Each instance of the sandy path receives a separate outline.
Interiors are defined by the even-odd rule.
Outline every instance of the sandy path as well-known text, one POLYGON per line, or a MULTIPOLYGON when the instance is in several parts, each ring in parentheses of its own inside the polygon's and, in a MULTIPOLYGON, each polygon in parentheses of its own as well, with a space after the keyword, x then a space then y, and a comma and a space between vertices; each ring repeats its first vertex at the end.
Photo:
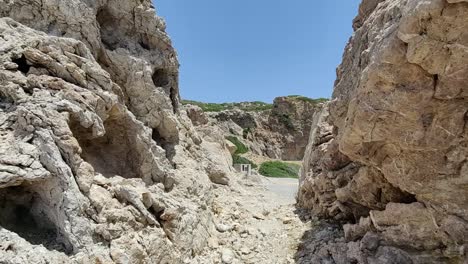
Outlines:
POLYGON ((284 198, 285 203, 290 204, 294 204, 295 202, 295 198, 297 193, 298 185, 298 179, 284 178, 265 178, 264 181, 265 187, 270 191, 278 195, 281 200, 283 200, 284 198))
POLYGON ((307 224, 302 222, 294 212, 295 195, 297 188, 297 179, 286 179, 266 178, 259 176, 254 176, 248 179, 241 179, 229 186, 216 186, 213 210, 215 214, 215 222, 218 230, 217 235, 210 240, 210 246, 193 263, 231 263, 235 264, 246 263, 279 264, 294 263, 294 257, 303 233, 308 229, 307 224))

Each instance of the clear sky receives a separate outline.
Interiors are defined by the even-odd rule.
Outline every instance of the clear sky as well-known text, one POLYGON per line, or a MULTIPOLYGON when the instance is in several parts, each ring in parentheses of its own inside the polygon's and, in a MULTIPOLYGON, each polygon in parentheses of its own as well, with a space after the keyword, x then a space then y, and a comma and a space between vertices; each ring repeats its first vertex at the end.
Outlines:
POLYGON ((180 64, 180 91, 182 98, 210 102, 260 101, 271 102, 274 97, 297 94, 315 98, 320 97, 330 97, 336 76, 335 70, 340 62, 345 45, 352 33, 352 20, 357 12, 359 0, 329 0, 323 1, 305 0, 154 0, 158 15, 163 17, 167 23, 167 30, 177 50, 180 64))

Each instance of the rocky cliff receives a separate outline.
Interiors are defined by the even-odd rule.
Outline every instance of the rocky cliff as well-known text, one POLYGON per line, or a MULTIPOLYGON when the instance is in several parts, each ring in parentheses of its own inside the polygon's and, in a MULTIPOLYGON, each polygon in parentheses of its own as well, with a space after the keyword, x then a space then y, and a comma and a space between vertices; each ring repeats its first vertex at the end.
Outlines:
POLYGON ((346 48, 342 64, 338 67, 332 102, 326 110, 316 115, 304 161, 298 200, 301 207, 308 208, 323 217, 346 222, 344 229, 345 240, 337 238, 314 248, 309 257, 312 264, 332 260, 337 263, 463 263, 467 261, 468 235, 468 126, 468 1, 436 0, 389 0, 371 1, 363 0, 357 17, 354 22, 355 31, 346 48))
POLYGON ((275 98, 273 104, 269 106, 263 105, 256 107, 250 103, 238 103, 230 109, 217 112, 213 111, 204 112, 195 106, 188 106, 189 116, 195 126, 202 126, 219 127, 225 135, 235 136, 245 144, 255 154, 273 159, 292 160, 302 160, 308 140, 311 125, 308 121, 313 118, 314 113, 320 110, 326 99, 312 99, 301 96, 284 96, 275 98))
POLYGON ((177 56, 165 31, 165 22, 156 15, 150 0, 103 0, 99 1, 77 0, 60 1, 0 0, 0 126, 0 263, 148 263, 179 263, 187 261, 203 249, 214 229, 211 210, 212 192, 212 181, 229 184, 229 155, 224 156, 224 139, 212 133, 203 141, 194 130, 185 112, 179 110, 178 65, 177 56))

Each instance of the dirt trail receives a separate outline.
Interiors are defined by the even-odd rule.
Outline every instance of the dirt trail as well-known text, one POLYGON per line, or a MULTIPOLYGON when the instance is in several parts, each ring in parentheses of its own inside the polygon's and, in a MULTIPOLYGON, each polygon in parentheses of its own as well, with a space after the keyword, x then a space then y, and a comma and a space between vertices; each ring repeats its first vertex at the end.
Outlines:
POLYGON ((195 263, 257 263, 272 264, 295 263, 294 258, 302 236, 310 225, 301 221, 294 211, 295 196, 297 188, 297 179, 269 179, 257 176, 246 179, 242 179, 230 187, 218 186, 215 191, 215 199, 213 209, 218 232, 217 237, 211 239, 209 248, 195 260, 195 263))
POLYGON ((272 192, 277 195, 279 200, 283 201, 288 204, 295 204, 296 195, 298 187, 298 179, 284 178, 265 178, 263 181, 267 190, 272 192))

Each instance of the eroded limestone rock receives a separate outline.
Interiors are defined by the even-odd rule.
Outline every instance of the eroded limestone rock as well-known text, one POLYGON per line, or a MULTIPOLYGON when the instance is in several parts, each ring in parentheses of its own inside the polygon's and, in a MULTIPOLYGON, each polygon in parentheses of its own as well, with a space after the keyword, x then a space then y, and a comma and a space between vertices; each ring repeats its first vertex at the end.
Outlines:
MULTIPOLYGON (((185 112, 179 111, 178 74, 177 56, 165 31, 165 23, 155 15, 151 1, 129 0, 90 1, 84 0, 54 1, 0 1, 0 170, 0 263, 179 263, 189 261, 205 247, 208 239, 215 230, 210 207, 212 198, 208 165, 216 165, 218 170, 229 171, 230 161, 220 162, 207 154, 214 150, 225 154, 224 139, 204 143, 193 127, 185 112)), ((232 175, 226 174, 226 181, 232 175)))
POLYGON ((388 0, 384 1, 363 1, 354 24, 355 32, 346 48, 342 63, 337 72, 337 78, 329 114, 324 113, 312 133, 304 164, 299 195, 300 204, 326 217, 350 221, 358 224, 345 226, 347 241, 325 245, 323 250, 331 250, 335 247, 347 248, 347 253, 340 255, 339 260, 362 263, 462 263, 467 257, 465 248, 468 240, 455 233, 465 234, 468 221, 468 193, 466 188, 468 145, 466 124, 468 107, 467 96, 468 66, 468 5, 465 1, 427 0, 421 1, 388 0), (356 242, 364 243, 365 237, 372 233, 376 235, 381 243, 370 251, 357 247, 356 242), (449 221, 453 229, 447 232, 449 221))

